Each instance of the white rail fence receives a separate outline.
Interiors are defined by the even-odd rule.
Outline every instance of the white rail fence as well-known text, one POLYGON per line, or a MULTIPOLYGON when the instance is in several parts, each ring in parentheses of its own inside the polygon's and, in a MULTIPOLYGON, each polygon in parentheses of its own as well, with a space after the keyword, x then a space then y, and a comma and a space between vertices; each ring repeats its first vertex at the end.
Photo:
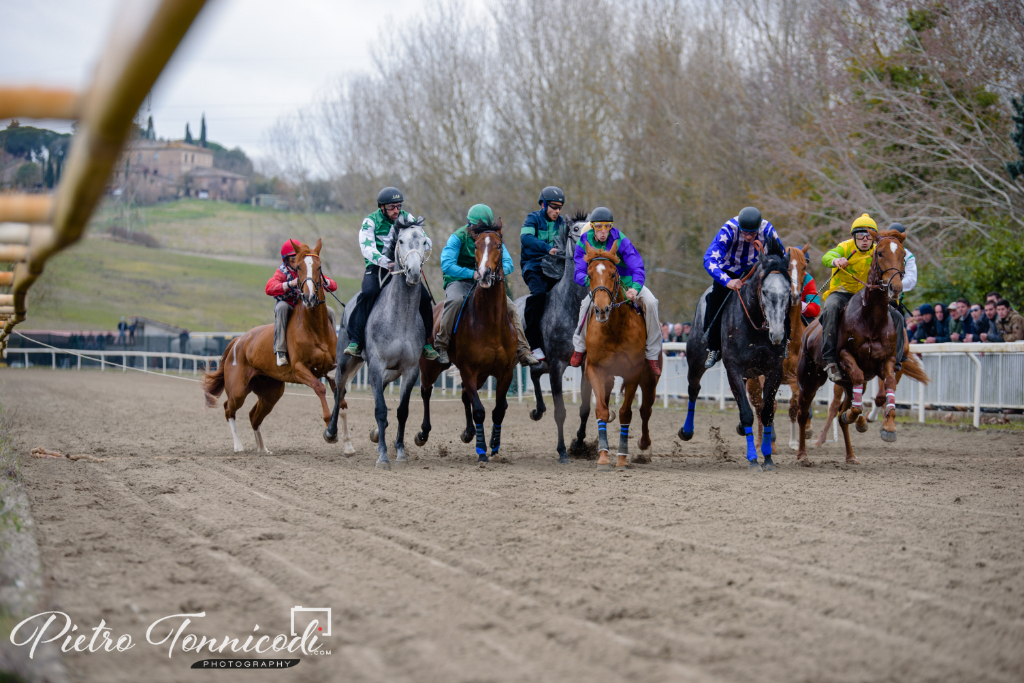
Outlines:
MULTIPOLYGON (((918 408, 919 420, 923 423, 926 405, 973 408, 975 426, 980 425, 980 409, 1024 409, 1024 342, 999 344, 976 344, 956 343, 911 345, 910 352, 920 355, 926 372, 931 380, 928 386, 908 378, 902 380, 897 390, 897 403, 918 408)), ((177 360, 177 374, 183 374, 191 364, 191 374, 216 369, 220 357, 168 352, 92 351, 81 353, 42 348, 7 348, 5 353, 16 358, 20 355, 26 368, 40 356, 47 359, 51 368, 58 369, 58 355, 75 360, 76 369, 81 369, 83 359, 105 371, 107 364, 128 371, 129 359, 160 359, 159 367, 165 375, 169 369, 169 360, 177 360)), ((665 356, 663 372, 658 388, 664 406, 668 407, 671 398, 683 399, 687 396, 686 360, 684 355, 665 356)), ((722 411, 731 395, 723 364, 719 363, 703 376, 699 398, 706 400, 717 400, 722 411)), ((581 369, 569 367, 563 375, 563 391, 577 404, 582 380, 581 369)), ((441 375, 441 395, 455 394, 461 383, 457 369, 452 368, 441 375)), ((517 367, 517 396, 519 402, 533 393, 528 368, 517 367)), ((828 381, 816 394, 816 402, 826 404, 832 400, 833 386, 828 381)), ((351 381, 359 388, 366 389, 365 364, 351 381)), ((665 353, 685 353, 685 343, 665 343, 665 353)), ((791 389, 785 385, 779 389, 778 398, 787 401, 791 398, 791 389)), ((485 386, 486 396, 492 399, 496 382, 490 377, 485 386)), ((550 378, 545 374, 541 380, 541 390, 550 395, 550 378)), ((879 384, 874 379, 864 393, 873 398, 879 384)), ((622 380, 617 378, 615 389, 617 394, 622 380)))

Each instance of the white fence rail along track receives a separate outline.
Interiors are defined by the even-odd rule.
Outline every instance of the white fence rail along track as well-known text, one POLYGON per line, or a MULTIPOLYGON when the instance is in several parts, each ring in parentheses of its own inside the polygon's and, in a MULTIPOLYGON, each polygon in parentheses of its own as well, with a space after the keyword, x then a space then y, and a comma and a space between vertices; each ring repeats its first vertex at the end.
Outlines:
POLYGON ((61 180, 53 195, 25 194, 0 195, 0 261, 15 263, 12 271, 0 273, 0 286, 11 287, 10 293, 0 295, 0 319, 4 324, 0 336, 0 350, 5 349, 14 326, 26 319, 27 292, 43 270, 48 259, 80 239, 89 218, 107 186, 107 181, 130 131, 136 113, 206 0, 161 0, 157 2, 125 5, 98 63, 92 84, 83 92, 35 87, 0 87, 0 118, 78 120, 78 126, 61 180))

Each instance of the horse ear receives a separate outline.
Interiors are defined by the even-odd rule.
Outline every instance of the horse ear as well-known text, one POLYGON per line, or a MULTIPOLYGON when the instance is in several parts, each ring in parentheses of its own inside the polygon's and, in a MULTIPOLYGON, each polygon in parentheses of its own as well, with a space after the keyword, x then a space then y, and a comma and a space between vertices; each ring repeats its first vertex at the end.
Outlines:
POLYGON ((585 253, 585 258, 588 262, 597 252, 597 250, 593 248, 589 242, 584 241, 585 253))
POLYGON ((803 246, 802 248, 803 254, 804 252, 805 257, 809 255, 809 250, 810 244, 808 243, 803 246))
POLYGON ((619 246, 619 242, 617 239, 613 244, 611 250, 610 248, 609 253, 613 256, 616 261, 619 260, 617 254, 619 246))
POLYGON ((503 226, 501 217, 499 217, 496 225, 495 230, 499 235, 500 236, 501 235, 503 226))
POLYGON ((318 238, 316 245, 312 251, 318 256, 319 256, 322 246, 322 239, 318 238))

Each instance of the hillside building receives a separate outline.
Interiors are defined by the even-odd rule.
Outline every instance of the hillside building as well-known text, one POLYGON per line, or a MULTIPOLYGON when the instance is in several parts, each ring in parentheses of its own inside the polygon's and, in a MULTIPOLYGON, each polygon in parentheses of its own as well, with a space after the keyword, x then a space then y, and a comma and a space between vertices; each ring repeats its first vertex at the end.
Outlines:
POLYGON ((136 194, 143 194, 150 200, 189 197, 218 200, 242 201, 246 199, 248 180, 245 176, 213 167, 214 154, 213 150, 181 141, 171 141, 148 139, 133 140, 123 153, 112 181, 114 188, 123 188, 130 182, 134 184, 136 194))

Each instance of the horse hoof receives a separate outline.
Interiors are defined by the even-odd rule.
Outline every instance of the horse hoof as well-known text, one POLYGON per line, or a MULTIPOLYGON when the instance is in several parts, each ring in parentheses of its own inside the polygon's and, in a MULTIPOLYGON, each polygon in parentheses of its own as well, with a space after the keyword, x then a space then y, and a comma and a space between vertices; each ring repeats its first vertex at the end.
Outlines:
POLYGON ((421 447, 426 444, 428 439, 428 435, 426 435, 422 432, 418 432, 414 439, 415 446, 421 447))
POLYGON ((338 436, 336 432, 332 435, 329 431, 325 429, 323 433, 323 437, 327 443, 333 444, 338 442, 338 436))
POLYGON ((409 462, 407 458, 397 458, 394 462, 394 467, 397 469, 401 469, 407 466, 409 462))
POLYGON ((790 442, 789 446, 791 450, 798 451, 799 449, 799 445, 798 443, 790 442))
POLYGON ((350 442, 346 442, 343 453, 345 457, 352 457, 356 452, 354 448, 350 442))
POLYGON ((372 428, 369 433, 370 440, 374 443, 378 443, 379 437, 379 433, 377 428, 372 428))
POLYGON ((489 459, 486 453, 483 453, 478 455, 478 463, 485 463, 489 462, 489 459))
POLYGON ((888 431, 882 428, 881 433, 881 437, 883 441, 891 443, 897 441, 897 433, 894 431, 888 431))
POLYGON ((391 470, 391 462, 384 460, 377 459, 379 460, 375 464, 375 469, 386 470, 391 470))
POLYGON ((598 464, 597 467, 597 471, 602 472, 608 472, 612 470, 610 462, 605 464, 598 464))
POLYGON ((536 409, 532 409, 530 412, 530 416, 533 421, 538 421, 542 419, 545 411, 539 411, 536 409))
POLYGON ((740 436, 745 436, 745 431, 744 426, 742 423, 738 423, 736 429, 736 433, 740 436))
POLYGON ((777 468, 774 463, 770 458, 766 457, 765 462, 763 466, 763 471, 773 471, 777 468))
POLYGON ((471 432, 466 430, 461 433, 460 437, 463 443, 468 443, 475 439, 475 432, 471 432))
POLYGON ((679 438, 684 441, 688 441, 692 439, 694 434, 693 432, 685 432, 681 427, 678 432, 679 438))
POLYGON ((814 463, 804 454, 802 458, 798 456, 798 462, 801 466, 806 467, 813 467, 814 463))
POLYGON ((856 430, 860 433, 864 433, 868 431, 868 425, 866 420, 858 419, 856 423, 856 430))
POLYGON ((761 466, 758 462, 754 461, 750 461, 748 468, 748 473, 760 473, 763 471, 761 466))
POLYGON ((846 464, 851 465, 857 465, 861 464, 859 460, 854 456, 855 457, 847 458, 846 463, 846 464))
POLYGON ((572 463, 568 454, 560 454, 558 459, 558 463, 563 465, 572 463))

